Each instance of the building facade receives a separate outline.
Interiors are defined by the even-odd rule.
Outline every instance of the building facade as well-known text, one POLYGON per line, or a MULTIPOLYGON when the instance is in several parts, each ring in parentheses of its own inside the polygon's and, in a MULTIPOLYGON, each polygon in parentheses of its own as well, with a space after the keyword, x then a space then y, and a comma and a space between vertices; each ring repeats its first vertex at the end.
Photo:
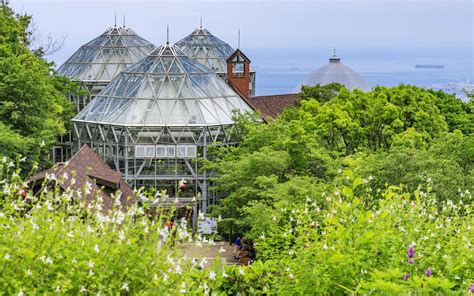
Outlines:
POLYGON ((135 188, 144 186, 166 191, 165 195, 171 198, 189 199, 201 195, 200 210, 205 212, 208 204, 215 202, 216 198, 209 190, 211 172, 202 170, 203 161, 210 158, 208 147, 215 143, 236 144, 233 134, 234 127, 233 112, 253 112, 251 106, 231 87, 213 71, 187 55, 177 46, 167 43, 154 50, 149 56, 118 74, 73 120, 75 148, 87 144, 103 157, 111 167, 123 173, 124 179, 135 188))

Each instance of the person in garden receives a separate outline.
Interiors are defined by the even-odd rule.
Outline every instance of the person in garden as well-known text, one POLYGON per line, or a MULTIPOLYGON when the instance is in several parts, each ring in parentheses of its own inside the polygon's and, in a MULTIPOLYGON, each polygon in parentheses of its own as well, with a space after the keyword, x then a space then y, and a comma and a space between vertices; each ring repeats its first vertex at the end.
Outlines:
POLYGON ((237 259, 238 257, 241 245, 241 239, 242 235, 238 235, 238 236, 235 241, 234 244, 233 255, 234 259, 237 259))

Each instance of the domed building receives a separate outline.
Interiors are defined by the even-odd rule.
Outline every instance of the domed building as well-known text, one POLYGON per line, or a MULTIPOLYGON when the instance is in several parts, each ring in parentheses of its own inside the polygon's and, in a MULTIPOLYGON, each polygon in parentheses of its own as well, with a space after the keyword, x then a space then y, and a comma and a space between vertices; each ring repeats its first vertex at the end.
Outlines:
POLYGON ((89 92, 89 94, 71 98, 76 104, 77 113, 94 98, 116 75, 129 66, 146 57, 155 47, 152 43, 139 36, 130 28, 123 26, 115 26, 108 29, 102 34, 82 46, 62 65, 58 68, 57 73, 81 84, 81 87, 89 92))
POLYGON ((329 84, 335 82, 339 83, 345 86, 348 90, 359 89, 365 91, 370 91, 371 87, 359 74, 350 68, 341 63, 341 59, 335 53, 329 59, 329 63, 313 71, 306 79, 302 84, 303 85, 314 86, 319 84, 324 85, 329 84))
POLYGON ((208 146, 217 142, 228 144, 237 143, 233 136, 234 123, 232 111, 236 110, 241 113, 254 111, 249 104, 213 71, 185 54, 179 47, 166 43, 152 52, 149 56, 118 74, 72 121, 75 134, 75 149, 87 144, 106 160, 111 167, 123 173, 125 180, 136 188, 146 186, 166 191, 169 197, 191 198, 202 194, 201 211, 205 211, 208 199, 213 200, 208 191, 209 181, 209 172, 201 171, 202 161, 208 157, 208 146))
MULTIPOLYGON (((156 46, 139 36, 130 28, 123 26, 115 26, 109 28, 102 34, 82 46, 63 64, 58 68, 57 73, 79 83, 81 88, 86 90, 87 94, 75 95, 70 95, 69 99, 75 103, 76 108, 76 112, 80 112, 116 75, 129 66, 139 61, 147 56, 156 46)), ((71 133, 61 137, 58 144, 53 147, 52 157, 55 162, 64 162, 72 156, 71 146, 72 142, 72 134, 71 133)))
MULTIPOLYGON (((231 46, 212 34, 206 29, 201 26, 175 44, 189 56, 195 59, 200 63, 211 69, 223 79, 227 80, 227 60, 235 51, 231 46)), ((249 87, 250 91, 250 96, 255 96, 256 72, 250 68, 250 83, 249 87)))

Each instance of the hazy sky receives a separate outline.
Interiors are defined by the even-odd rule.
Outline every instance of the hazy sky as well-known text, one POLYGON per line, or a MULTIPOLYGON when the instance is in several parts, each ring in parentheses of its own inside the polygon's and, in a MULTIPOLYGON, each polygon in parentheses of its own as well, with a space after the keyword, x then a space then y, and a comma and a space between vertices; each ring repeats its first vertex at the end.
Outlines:
POLYGON ((359 49, 370 48, 434 49, 450 47, 468 50, 473 48, 473 1, 356 1, 233 1, 93 1, 68 1, 12 0, 11 4, 17 12, 25 12, 33 15, 41 33, 45 35, 49 34, 58 39, 66 38, 63 50, 51 57, 59 63, 69 56, 81 45, 99 35, 114 23, 114 14, 117 14, 117 23, 122 24, 122 17, 126 15, 126 24, 132 28, 141 36, 156 44, 166 42, 166 24, 170 25, 170 38, 172 42, 177 41, 193 31, 199 24, 200 16, 203 20, 203 25, 213 33, 233 46, 237 45, 237 32, 240 27, 242 48, 256 49, 267 48, 294 48, 298 50, 323 48, 327 53, 331 47, 359 49))

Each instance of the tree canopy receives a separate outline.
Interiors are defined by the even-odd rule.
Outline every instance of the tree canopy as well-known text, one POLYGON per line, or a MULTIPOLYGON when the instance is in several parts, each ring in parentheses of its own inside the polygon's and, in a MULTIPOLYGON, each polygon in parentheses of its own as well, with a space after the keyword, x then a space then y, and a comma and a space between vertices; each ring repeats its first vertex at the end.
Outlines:
POLYGON ((37 161, 40 155, 44 156, 49 152, 51 145, 56 142, 57 136, 66 132, 66 125, 73 113, 71 104, 64 95, 68 92, 78 90, 77 86, 65 78, 55 76, 53 66, 40 56, 41 51, 33 51, 29 49, 31 34, 28 28, 31 22, 31 17, 26 15, 19 15, 14 13, 7 3, 3 2, 0 7, 0 154, 14 158, 20 154, 28 157, 29 165, 33 161, 37 161), (40 154, 39 147, 43 140, 45 144, 40 154))
POLYGON ((299 203, 309 196, 328 191, 346 178, 340 172, 349 169, 356 175, 366 180, 370 178, 373 189, 380 192, 386 188, 386 184, 397 184, 413 192, 421 184, 431 181, 434 192, 440 200, 462 200, 462 191, 473 187, 474 139, 472 133, 474 126, 472 102, 463 102, 451 95, 402 84, 395 87, 376 87, 372 92, 349 91, 338 84, 302 88, 300 103, 287 109, 275 119, 262 125, 251 117, 241 117, 237 119, 242 141, 238 147, 226 148, 217 148, 219 157, 208 165, 216 171, 217 185, 214 189, 229 194, 213 210, 214 215, 223 217, 220 229, 224 232, 241 230, 258 233, 264 223, 252 223, 261 218, 263 209, 278 208, 284 204, 299 203))

